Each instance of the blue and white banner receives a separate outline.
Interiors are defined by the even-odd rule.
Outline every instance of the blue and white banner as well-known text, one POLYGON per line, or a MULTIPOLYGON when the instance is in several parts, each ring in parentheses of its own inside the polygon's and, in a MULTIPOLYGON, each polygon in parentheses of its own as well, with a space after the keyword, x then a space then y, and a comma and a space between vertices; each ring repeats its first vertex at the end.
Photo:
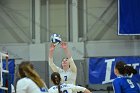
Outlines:
POLYGON ((139 27, 140 23, 140 0, 118 0, 118 34, 121 35, 140 35, 140 25, 139 27))
MULTIPOLYGON (((15 59, 8 59, 8 67, 10 78, 11 83, 14 84, 14 80, 15 70, 15 59)), ((3 63, 3 69, 6 70, 6 60, 4 58, 3 63)), ((9 77, 5 78, 5 81, 7 78, 9 77)))
POLYGON ((92 84, 103 84, 112 82, 116 77, 116 75, 114 73, 114 69, 115 63, 119 61, 123 61, 129 65, 132 65, 138 72, 138 74, 133 76, 133 80, 135 80, 135 81, 140 83, 140 57, 123 57, 107 58, 109 57, 105 58, 105 57, 103 58, 89 58, 89 83, 92 84))

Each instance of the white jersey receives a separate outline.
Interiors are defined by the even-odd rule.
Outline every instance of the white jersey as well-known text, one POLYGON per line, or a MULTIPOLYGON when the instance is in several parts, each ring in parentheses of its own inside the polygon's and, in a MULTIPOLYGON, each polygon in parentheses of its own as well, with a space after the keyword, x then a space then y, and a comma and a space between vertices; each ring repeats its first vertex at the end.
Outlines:
MULTIPOLYGON (((64 83, 60 85, 60 89, 62 92, 63 93, 69 93, 80 92, 80 91, 84 92, 86 88, 78 86, 71 84, 66 84, 64 83)), ((59 93, 58 90, 58 86, 53 86, 49 89, 49 93, 59 93)))
POLYGON ((50 59, 49 57, 49 64, 52 69, 54 72, 58 72, 59 73, 61 77, 61 81, 62 83, 71 84, 75 84, 76 80, 77 73, 77 69, 72 57, 69 59, 68 60, 70 64, 70 68, 66 71, 65 71, 59 67, 54 64, 53 59, 50 59))
POLYGON ((31 79, 27 78, 23 78, 19 80, 18 80, 16 88, 16 93, 48 93, 48 91, 47 87, 43 88, 40 89, 31 79))
POLYGON ((15 93, 15 89, 13 85, 11 83, 11 93, 15 93))

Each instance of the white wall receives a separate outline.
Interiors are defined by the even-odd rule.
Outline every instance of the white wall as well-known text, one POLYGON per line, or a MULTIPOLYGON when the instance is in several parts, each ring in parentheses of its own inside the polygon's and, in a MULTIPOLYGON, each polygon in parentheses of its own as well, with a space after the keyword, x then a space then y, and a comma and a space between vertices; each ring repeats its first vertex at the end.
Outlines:
MULTIPOLYGON (((31 30, 32 24, 31 25, 32 19, 32 7, 31 0, 15 0, 9 1, 11 0, 2 0, 4 1, 0 1, 1 2, 0 15, 1 22, 0 23, 0 32, 1 30, 0 39, 0 43, 32 43, 32 28, 31 30)), ((132 36, 118 36, 117 33, 117 0, 87 0, 87 10, 78 9, 80 10, 78 11, 83 11, 84 15, 86 12, 87 18, 86 16, 87 19, 84 24, 86 24, 87 28, 87 34, 86 36, 88 41, 103 40, 128 40, 132 39, 132 36)), ((36 21, 35 24, 36 26, 40 26, 41 29, 40 36, 41 34, 41 43, 46 42, 49 37, 47 37, 49 33, 57 33, 61 35, 63 40, 67 40, 68 38, 68 18, 67 9, 66 3, 68 3, 64 0, 58 0, 60 1, 52 0, 48 0, 49 4, 49 6, 46 5, 47 1, 42 0, 41 6, 40 8, 41 24, 39 25, 36 21), (46 18, 48 16, 48 21, 47 18, 46 18), (48 8, 48 13, 47 11, 48 8), (48 24, 48 29, 47 27, 48 24)), ((81 15, 83 14, 79 14, 79 16, 81 15)), ((79 23, 82 24, 84 23, 79 23)))
POLYGON ((98 41, 88 42, 86 46, 87 52, 87 57, 100 57, 104 56, 102 57, 111 56, 139 56, 140 54, 140 45, 139 40, 117 40, 119 41, 115 40, 110 41, 112 40, 108 41, 98 41))
POLYGON ((87 38, 89 41, 98 40, 127 40, 131 39, 131 36, 118 36, 117 33, 117 0, 87 0, 87 12, 85 11, 83 12, 86 12, 87 16, 87 38))
POLYGON ((58 0, 60 1, 54 0, 49 0, 49 19, 50 25, 49 23, 50 27, 49 26, 50 29, 49 30, 50 34, 55 33, 60 34, 61 35, 63 40, 67 40, 67 22, 66 24, 67 20, 66 13, 67 13, 66 6, 66 0, 58 0))
POLYGON ((19 60, 19 59, 24 60, 29 60, 30 59, 29 52, 29 45, 27 44, 0 44, 0 52, 4 53, 7 52, 8 52, 9 58, 13 58, 19 60))
POLYGON ((29 45, 29 50, 30 48, 29 53, 30 57, 30 61, 46 61, 46 50, 45 52, 46 49, 45 44, 33 44, 29 45))

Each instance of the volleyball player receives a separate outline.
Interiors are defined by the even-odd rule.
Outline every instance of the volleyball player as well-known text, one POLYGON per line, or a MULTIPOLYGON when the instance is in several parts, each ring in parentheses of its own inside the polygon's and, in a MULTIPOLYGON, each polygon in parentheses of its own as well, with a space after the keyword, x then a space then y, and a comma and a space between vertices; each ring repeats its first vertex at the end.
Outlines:
POLYGON ((53 61, 53 55, 55 48, 55 46, 52 42, 51 44, 49 52, 49 64, 51 68, 53 71, 53 72, 57 72, 60 73, 61 77, 63 83, 70 84, 75 84, 76 80, 77 72, 77 68, 70 53, 68 49, 67 43, 65 42, 61 42, 61 47, 64 51, 66 55, 66 58, 63 58, 62 61, 61 66, 62 64, 62 68, 55 65, 53 61))
POLYGON ((88 93, 92 93, 87 89, 85 88, 80 86, 76 86, 72 84, 69 84, 61 83, 61 78, 59 73, 57 72, 53 72, 51 75, 51 79, 54 84, 54 86, 53 86, 49 89, 49 93, 73 93, 83 91, 81 92, 88 93))
POLYGON ((131 66, 129 66, 125 63, 121 61, 120 61, 116 63, 115 67, 114 72, 117 77, 113 82, 114 93, 140 93, 140 89, 137 83, 135 82, 131 79, 131 75, 137 74, 137 71, 131 66))
POLYGON ((19 66, 19 74, 21 79, 17 81, 16 89, 16 93, 48 93, 48 90, 44 82, 40 77, 36 71, 35 72, 33 65, 28 61, 24 61, 26 62, 22 62, 19 66))

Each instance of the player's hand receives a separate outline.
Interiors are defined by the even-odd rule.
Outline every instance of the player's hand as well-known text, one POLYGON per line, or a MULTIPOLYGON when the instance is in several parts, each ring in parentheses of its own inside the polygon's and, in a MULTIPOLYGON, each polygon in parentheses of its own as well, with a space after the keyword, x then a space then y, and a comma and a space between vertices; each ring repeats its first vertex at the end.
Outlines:
POLYGON ((65 42, 61 42, 61 48, 66 49, 67 47, 67 43, 65 42))
POLYGON ((54 51, 55 47, 55 46, 52 42, 50 46, 50 51, 54 51))

